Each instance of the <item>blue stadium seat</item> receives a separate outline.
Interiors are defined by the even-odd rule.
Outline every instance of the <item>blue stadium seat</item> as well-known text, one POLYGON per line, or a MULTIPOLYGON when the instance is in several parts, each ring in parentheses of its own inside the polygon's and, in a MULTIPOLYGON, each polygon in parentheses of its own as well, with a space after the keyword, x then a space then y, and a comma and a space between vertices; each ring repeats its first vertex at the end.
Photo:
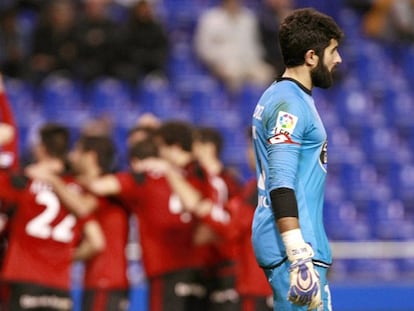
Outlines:
POLYGON ((401 280, 405 281, 409 281, 413 279, 414 277, 414 258, 404 258, 400 259, 396 259, 397 265, 399 268, 400 273, 399 278, 401 280))
POLYGON ((385 240, 401 240, 414 239, 414 224, 413 219, 408 219, 404 203, 400 200, 394 199, 389 201, 379 200, 372 200, 370 206, 371 225, 377 238, 385 240))
POLYGON ((328 170, 333 165, 344 163, 364 163, 366 157, 364 151, 360 148, 359 141, 358 137, 351 136, 350 131, 346 127, 341 125, 337 125, 328 130, 328 170))
POLYGON ((347 266, 348 276, 355 281, 357 280, 362 281, 371 280, 384 281, 395 280, 399 275, 399 271, 397 263, 394 259, 374 259, 371 258, 367 259, 353 259, 347 260, 347 266))
POLYGON ((5 78, 4 81, 8 99, 9 101, 15 116, 15 120, 20 126, 31 124, 34 116, 39 114, 36 110, 36 106, 34 93, 35 91, 31 85, 23 80, 19 79, 11 78, 5 78))
POLYGON ((368 162, 373 163, 377 165, 385 165, 397 159, 397 154, 400 147, 403 143, 403 141, 398 132, 396 128, 385 125, 386 126, 380 126, 374 127, 368 126, 364 126, 360 136, 360 147, 364 150, 368 162))
POLYGON ((190 42, 181 42, 179 43, 175 43, 173 47, 169 58, 167 67, 169 76, 172 82, 175 83, 174 79, 179 79, 190 75, 194 75, 198 74, 202 72, 200 62, 198 62, 197 57, 194 53, 194 49, 190 42))
POLYGON ((121 80, 109 77, 98 79, 89 87, 85 97, 88 106, 91 113, 94 117, 106 116, 111 118, 115 124, 119 124, 126 127, 131 126, 137 119, 139 109, 138 104, 133 102, 132 92, 130 86, 121 80))
POLYGON ((217 122, 220 122, 221 116, 222 107, 228 104, 228 100, 224 91, 220 84, 215 80, 210 77, 206 76, 197 83, 193 85, 189 100, 190 110, 191 108, 193 120, 197 123, 202 123, 213 124, 217 122))
POLYGON ((242 119, 245 124, 250 124, 251 122, 254 110, 265 88, 260 87, 250 84, 246 84, 241 91, 239 96, 234 99, 234 103, 238 108, 240 112, 242 119))
POLYGON ((188 104, 181 101, 177 94, 171 87, 168 81, 156 78, 154 79, 148 79, 141 82, 134 91, 134 100, 139 107, 139 111, 142 113, 147 112, 152 113, 159 118, 163 120, 168 119, 178 119, 191 120, 191 110, 188 104))
POLYGON ((171 37, 177 39, 177 36, 191 38, 193 32, 198 19, 199 14, 203 8, 197 4, 200 1, 190 0, 164 0, 161 10, 162 9, 164 22, 168 29, 171 37))
POLYGON ((333 201, 327 200, 325 203, 324 212, 324 216, 326 231, 329 238, 333 240, 348 240, 352 241, 359 240, 367 240, 372 238, 370 227, 365 215, 361 214, 354 203, 350 201, 333 201))
POLYGON ((223 152, 222 156, 224 163, 239 166, 246 162, 247 156, 247 130, 241 127, 218 127, 223 136, 224 145, 223 152))
POLYGON ((407 81, 413 81, 414 79, 414 47, 412 46, 408 48, 403 50, 404 54, 401 59, 402 63, 401 62, 401 67, 404 71, 407 81))
POLYGON ((348 190, 348 195, 350 199, 355 200, 365 200, 371 198, 376 192, 375 190, 378 185, 379 181, 378 173, 375 166, 371 164, 363 163, 357 162, 359 163, 342 163, 340 169, 340 174, 341 182, 343 187, 348 190))
POLYGON ((395 196, 405 201, 414 201, 414 162, 408 162, 406 163, 392 163, 387 173, 387 177, 390 185, 394 190, 395 196))
POLYGON ((39 101, 42 112, 46 120, 51 120, 65 123, 66 124, 70 124, 75 127, 77 126, 81 126, 89 117, 87 109, 84 104, 81 87, 75 81, 65 77, 53 75, 44 80, 40 88, 40 92, 39 101))
POLYGON ((116 146, 117 156, 115 162, 115 168, 121 170, 129 169, 128 168, 128 160, 127 139, 127 135, 130 128, 120 125, 114 127, 112 134, 113 134, 112 137, 114 141, 116 146))
POLYGON ((384 113, 387 119, 388 126, 392 126, 403 131, 414 127, 412 122, 414 114, 414 107, 412 99, 414 95, 409 86, 403 86, 398 88, 388 90, 385 97, 383 105, 384 105, 384 113))

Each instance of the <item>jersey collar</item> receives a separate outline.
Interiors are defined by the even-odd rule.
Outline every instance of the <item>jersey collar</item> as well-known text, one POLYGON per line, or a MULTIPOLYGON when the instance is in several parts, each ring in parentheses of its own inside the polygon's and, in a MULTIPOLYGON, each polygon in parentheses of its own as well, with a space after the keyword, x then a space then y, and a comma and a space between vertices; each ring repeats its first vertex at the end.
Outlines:
POLYGON ((288 77, 280 77, 276 79, 276 82, 285 81, 285 80, 293 82, 306 93, 310 96, 312 96, 312 91, 296 80, 288 77))

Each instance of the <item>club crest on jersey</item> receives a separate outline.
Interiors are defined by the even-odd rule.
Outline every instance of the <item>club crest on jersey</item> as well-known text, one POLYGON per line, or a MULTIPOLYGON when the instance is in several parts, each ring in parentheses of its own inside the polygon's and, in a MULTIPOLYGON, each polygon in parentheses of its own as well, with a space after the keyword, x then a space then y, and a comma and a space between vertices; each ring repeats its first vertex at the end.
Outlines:
POLYGON ((286 143, 293 144, 299 144, 291 140, 290 136, 293 132, 296 126, 298 119, 298 117, 287 112, 279 111, 276 122, 275 131, 275 135, 269 139, 269 143, 274 144, 286 143))

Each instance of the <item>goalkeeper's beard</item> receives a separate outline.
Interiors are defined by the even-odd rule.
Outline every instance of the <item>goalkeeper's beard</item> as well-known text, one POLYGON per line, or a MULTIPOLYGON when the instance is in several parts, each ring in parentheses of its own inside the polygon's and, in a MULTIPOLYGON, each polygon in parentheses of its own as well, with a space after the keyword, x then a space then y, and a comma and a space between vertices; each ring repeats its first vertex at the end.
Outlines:
POLYGON ((333 83, 333 78, 332 74, 327 67, 323 62, 319 61, 317 67, 316 67, 312 70, 311 71, 311 77, 313 86, 325 89, 331 87, 333 83))

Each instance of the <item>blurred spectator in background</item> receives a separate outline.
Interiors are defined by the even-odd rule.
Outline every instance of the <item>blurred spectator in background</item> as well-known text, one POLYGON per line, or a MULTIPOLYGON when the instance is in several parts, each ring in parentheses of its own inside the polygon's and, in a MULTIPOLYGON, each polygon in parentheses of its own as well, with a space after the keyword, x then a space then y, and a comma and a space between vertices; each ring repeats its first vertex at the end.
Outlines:
POLYGON ((367 12, 371 9, 373 4, 376 1, 374 0, 345 0, 345 6, 351 8, 355 11, 363 14, 367 12))
POLYGON ((76 22, 75 17, 75 6, 71 0, 56 0, 51 2, 43 8, 39 19, 33 34, 32 53, 30 64, 34 80, 38 82, 42 80, 50 73, 57 71, 65 75, 72 76, 73 64, 77 56, 74 27, 76 22))
POLYGON ((264 0, 258 11, 258 17, 261 40, 265 50, 265 61, 271 65, 272 65, 278 76, 283 72, 284 68, 282 56, 279 44, 279 38, 278 38, 280 22, 289 14, 294 7, 294 0, 264 0))
POLYGON ((169 46, 167 34, 161 23, 156 19, 150 2, 146 0, 140 0, 134 6, 130 8, 130 14, 129 19, 122 28, 121 33, 122 42, 118 47, 116 72, 114 73, 121 78, 134 82, 138 81, 150 74, 155 75, 165 76, 165 69, 168 53, 169 46))
POLYGON ((255 14, 242 4, 242 0, 221 0, 220 4, 202 12, 197 27, 195 35, 195 45, 196 51, 200 59, 208 68, 215 75, 227 86, 230 91, 239 91, 245 83, 249 82, 261 86, 266 86, 274 77, 274 72, 271 66, 263 61, 263 46, 261 45, 258 24, 255 14))
POLYGON ((76 27, 76 41, 78 56, 76 63, 76 73, 80 78, 86 82, 90 82, 100 77, 110 75, 113 66, 114 58, 114 48, 119 43, 115 38, 115 32, 116 26, 114 22, 109 18, 108 5, 109 0, 85 0, 82 7, 82 15, 76 27))
POLYGON ((17 14, 18 14, 18 10, 12 7, 5 10, 0 13, 0 69, 4 75, 21 78, 26 76, 27 71, 26 66, 27 58, 30 52, 29 34, 24 27, 20 27, 17 14))
POLYGON ((363 25, 365 33, 369 36, 390 43, 410 43, 414 42, 414 0, 377 0, 373 2, 371 9, 364 15, 363 25))

